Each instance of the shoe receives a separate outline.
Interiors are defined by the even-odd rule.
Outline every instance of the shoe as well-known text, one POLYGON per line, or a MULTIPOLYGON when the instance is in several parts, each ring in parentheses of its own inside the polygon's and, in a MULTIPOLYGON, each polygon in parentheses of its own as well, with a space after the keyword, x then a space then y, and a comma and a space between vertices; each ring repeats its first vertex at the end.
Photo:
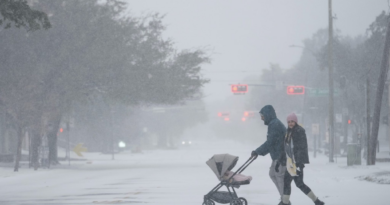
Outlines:
POLYGON ((325 203, 321 201, 317 198, 315 202, 314 201, 315 205, 325 205, 325 203))
POLYGON ((288 204, 283 203, 283 201, 279 201, 281 202, 277 205, 292 205, 290 201, 288 204))

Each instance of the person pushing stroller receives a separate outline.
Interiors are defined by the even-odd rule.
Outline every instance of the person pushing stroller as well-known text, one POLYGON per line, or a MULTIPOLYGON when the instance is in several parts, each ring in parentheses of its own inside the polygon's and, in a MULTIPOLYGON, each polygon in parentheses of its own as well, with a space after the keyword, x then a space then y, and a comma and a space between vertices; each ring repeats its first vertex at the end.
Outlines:
POLYGON ((313 192, 303 181, 303 171, 305 164, 309 163, 308 149, 307 140, 304 128, 298 125, 298 120, 296 115, 293 113, 287 117, 288 126, 287 133, 284 140, 283 153, 279 157, 275 166, 275 170, 277 173, 282 172, 284 173, 284 189, 283 193, 282 200, 278 205, 290 205, 291 183, 293 179, 297 187, 315 203, 315 205, 324 205, 325 203, 319 200, 313 192), (284 171, 286 168, 287 165, 287 172, 280 170, 280 166, 284 171))
POLYGON ((274 170, 277 162, 282 152, 283 148, 283 143, 284 137, 286 133, 286 128, 281 121, 277 118, 276 113, 272 105, 265 105, 260 111, 261 118, 264 122, 264 124, 268 126, 267 136, 267 140, 259 147, 250 154, 253 156, 259 155, 264 156, 269 153, 271 157, 272 161, 271 166, 269 172, 269 176, 276 186, 278 190, 281 198, 283 194, 284 182, 284 177, 286 169, 285 165, 280 165, 278 173, 274 170))

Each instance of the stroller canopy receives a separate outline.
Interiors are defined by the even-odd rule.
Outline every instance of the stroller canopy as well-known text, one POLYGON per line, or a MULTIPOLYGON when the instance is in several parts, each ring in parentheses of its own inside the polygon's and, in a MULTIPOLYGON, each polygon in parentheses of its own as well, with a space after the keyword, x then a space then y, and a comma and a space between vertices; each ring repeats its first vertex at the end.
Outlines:
POLYGON ((238 160, 238 158, 239 157, 228 154, 216 154, 206 162, 206 163, 216 175, 219 180, 222 180, 225 173, 230 170, 233 169, 236 164, 238 160))

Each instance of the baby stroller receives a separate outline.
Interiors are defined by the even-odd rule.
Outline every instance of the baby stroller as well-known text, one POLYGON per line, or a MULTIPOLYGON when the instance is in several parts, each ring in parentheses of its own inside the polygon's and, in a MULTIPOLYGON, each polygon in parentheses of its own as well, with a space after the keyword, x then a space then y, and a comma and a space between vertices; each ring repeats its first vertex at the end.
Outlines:
POLYGON ((246 198, 238 197, 235 188, 239 188, 241 185, 245 185, 249 184, 253 177, 240 174, 258 157, 255 156, 251 157, 235 172, 230 171, 234 168, 238 160, 238 157, 227 154, 217 154, 207 161, 206 163, 212 170, 220 181, 220 183, 215 187, 206 195, 204 197, 203 205, 215 205, 215 202, 224 204, 237 205, 248 205, 246 198), (228 191, 217 191, 225 185, 228 191))

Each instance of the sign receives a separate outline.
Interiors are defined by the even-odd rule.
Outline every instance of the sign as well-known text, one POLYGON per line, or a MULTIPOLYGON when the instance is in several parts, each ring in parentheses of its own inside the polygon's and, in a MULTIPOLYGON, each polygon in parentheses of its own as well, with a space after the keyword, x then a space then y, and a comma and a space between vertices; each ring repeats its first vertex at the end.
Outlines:
POLYGON ((318 137, 319 133, 319 124, 317 123, 313 123, 312 126, 312 135, 317 135, 318 137))
MULTIPOLYGON (((329 89, 315 88, 311 88, 310 90, 309 88, 307 92, 309 96, 316 97, 325 97, 329 96, 329 89)), ((339 95, 339 91, 335 89, 334 92, 334 96, 338 96, 339 95)))
POLYGON ((84 146, 80 143, 76 145, 73 150, 79 157, 83 157, 83 154, 82 156, 81 152, 87 152, 87 148, 86 147, 82 147, 84 146))

